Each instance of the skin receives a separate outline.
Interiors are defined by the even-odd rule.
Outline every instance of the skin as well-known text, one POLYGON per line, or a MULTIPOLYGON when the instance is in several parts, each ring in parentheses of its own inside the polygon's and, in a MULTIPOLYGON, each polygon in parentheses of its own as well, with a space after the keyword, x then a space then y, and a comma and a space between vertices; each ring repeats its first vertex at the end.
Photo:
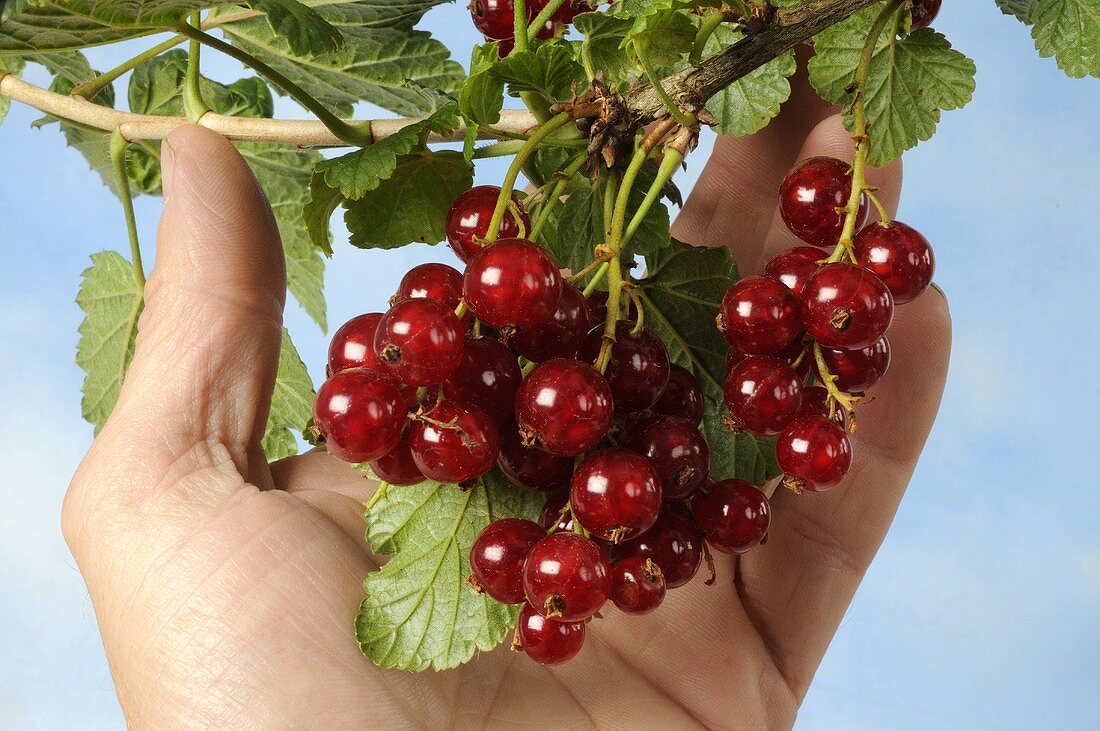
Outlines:
MULTIPOLYGON (((891 372, 859 412, 855 467, 843 486, 824 495, 776 494, 769 543, 739 560, 717 554, 718 585, 708 588, 700 579, 670 593, 661 610, 643 619, 617 615, 591 625, 585 648, 573 662, 548 670, 502 647, 453 672, 417 674, 379 670, 360 655, 351 633, 365 575, 379 565, 364 543, 361 505, 375 489, 358 472, 317 451, 269 465, 259 447, 276 373, 285 285, 282 251, 270 210, 244 161, 225 140, 200 127, 181 127, 164 142, 165 203, 135 356, 115 411, 83 461, 66 495, 62 529, 88 586, 122 708, 134 727, 470 727, 551 723, 556 727, 788 728, 855 591, 889 527, 933 423, 943 388, 951 340, 947 301, 937 289, 898 310, 891 336, 894 358, 891 372)), ((800 81, 781 117, 751 139, 721 139, 673 231, 677 237, 703 246, 731 246, 744 274, 758 274, 770 254, 797 244, 775 212, 777 185, 798 159, 823 154, 850 159, 851 142, 838 120, 800 81)), ((896 209, 901 183, 900 163, 869 175, 887 209, 896 209)))

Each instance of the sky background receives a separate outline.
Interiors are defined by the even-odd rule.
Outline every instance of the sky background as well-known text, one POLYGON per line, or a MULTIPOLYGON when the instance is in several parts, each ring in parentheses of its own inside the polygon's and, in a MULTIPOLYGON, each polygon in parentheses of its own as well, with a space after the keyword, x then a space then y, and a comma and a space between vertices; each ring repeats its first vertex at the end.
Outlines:
MULTIPOLYGON (((936 26, 978 63, 978 92, 968 109, 947 114, 935 139, 908 154, 901 217, 930 238, 938 256, 937 280, 951 298, 955 331, 952 366, 941 416, 892 530, 840 629, 799 717, 800 729, 1100 729, 1100 481, 1095 451, 1100 434, 1100 383, 1092 377, 1099 354, 1095 277, 1100 264, 1100 149, 1097 140, 1100 80, 1067 80, 1051 60, 1038 60, 1025 28, 984 2, 948 2, 936 26)), ((122 722, 85 588, 59 532, 59 510, 67 482, 91 440, 91 428, 79 418, 81 372, 73 363, 80 313, 72 301, 89 254, 104 249, 127 250, 119 203, 54 129, 31 131, 37 112, 16 104, 0 132, 0 282, 0 470, 5 501, 0 517, 0 724, 7 728, 118 728, 122 722)), ((452 261, 445 247, 410 246, 397 253, 359 251, 340 245, 326 275, 331 324, 383 307, 390 285, 363 287, 364 282, 395 283, 405 269, 424 260, 452 261)), ((478 40, 462 8, 452 5, 433 10, 424 23, 453 48, 468 48, 478 40)), ((286 320, 316 380, 322 375, 325 338, 293 303, 286 320)), ((142 197, 136 209, 149 263, 160 200, 142 197)), ((147 41, 91 51, 92 65, 104 70, 151 44, 147 41)), ((677 181, 686 193, 697 178, 711 137, 677 181)), ((239 67, 208 55, 211 76, 227 81, 241 75, 239 67)), ((496 160, 479 166, 480 181, 499 181, 503 169, 496 160)), ((300 118, 301 111, 282 99, 276 114, 300 118)), ((27 77, 41 84, 46 78, 36 66, 27 77)))

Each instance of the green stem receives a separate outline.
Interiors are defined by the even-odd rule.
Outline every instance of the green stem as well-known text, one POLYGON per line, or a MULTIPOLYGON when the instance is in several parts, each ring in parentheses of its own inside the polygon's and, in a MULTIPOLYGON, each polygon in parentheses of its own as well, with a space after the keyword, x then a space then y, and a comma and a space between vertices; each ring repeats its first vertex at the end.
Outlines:
POLYGON ((641 225, 648 212, 660 196, 665 185, 675 172, 684 158, 684 153, 675 148, 670 147, 665 149, 657 174, 645 197, 634 214, 623 236, 623 246, 628 243, 641 225))
POLYGON ((75 87, 70 94, 91 100, 110 84, 124 74, 132 70, 141 64, 177 46, 187 39, 181 35, 177 35, 120 64, 111 70, 97 76, 89 81, 75 87))
POLYGON ((606 262, 601 265, 583 291, 583 295, 587 297, 592 294, 592 293, 603 280, 607 274, 610 268, 610 262, 606 262))
POLYGON ((375 492, 367 502, 364 507, 364 512, 371 510, 377 503, 385 498, 389 487, 389 483, 382 481, 379 485, 375 492))
MULTIPOLYGON (((202 97, 201 84, 200 62, 201 43, 195 38, 190 38, 189 43, 187 67, 183 92, 183 104, 186 115, 191 123, 197 123, 203 115, 210 111, 202 97)), ((195 12, 190 17, 190 24, 197 29, 201 23, 200 12, 195 12)))
POLYGON ((314 114, 341 141, 354 146, 364 146, 373 143, 373 136, 370 123, 350 124, 335 115, 319 101, 299 86, 271 67, 248 53, 187 24, 183 24, 177 27, 178 32, 205 45, 221 52, 252 68, 314 114))
POLYGON ((512 0, 514 23, 514 52, 522 52, 528 50, 528 37, 526 19, 526 0, 512 0))
POLYGON ((636 37, 632 43, 636 55, 650 84, 658 97, 674 119, 683 126, 690 127, 697 123, 694 116, 683 111, 669 96, 662 83, 661 79, 655 72, 644 53, 641 44, 636 37))
POLYGON ((705 15, 695 38, 693 45, 689 55, 689 62, 693 65, 698 65, 701 60, 704 49, 707 42, 724 20, 724 15, 722 11, 718 10, 711 10, 705 15))
POLYGON ((110 147, 110 155, 119 191, 119 196, 122 202, 131 251, 131 261, 135 278, 139 288, 144 290, 146 280, 143 266, 131 191, 126 168, 126 153, 128 142, 117 129, 111 136, 110 147))
MULTIPOLYGON (((551 0, 527 26, 526 30, 527 38, 527 42, 531 43, 535 41, 538 33, 557 10, 563 5, 566 0, 551 0)), ((514 17, 519 18, 519 12, 514 17)))
POLYGON ((582 152, 560 173, 560 177, 554 184, 544 202, 532 227, 529 238, 536 241, 548 219, 550 213, 555 206, 559 204, 561 198, 569 181, 584 164, 587 159, 586 155, 582 152))

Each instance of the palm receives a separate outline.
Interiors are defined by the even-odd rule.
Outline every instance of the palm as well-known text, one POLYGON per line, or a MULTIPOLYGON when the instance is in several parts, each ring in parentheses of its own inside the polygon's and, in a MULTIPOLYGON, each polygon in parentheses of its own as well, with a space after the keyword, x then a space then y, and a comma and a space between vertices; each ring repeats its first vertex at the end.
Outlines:
MULTIPOLYGON (((158 727, 187 721, 222 726, 264 722, 281 726, 508 722, 654 726, 667 723, 746 727, 788 725, 863 573, 884 536, 935 415, 946 367, 949 327, 944 299, 933 293, 902 309, 890 334, 896 358, 889 378, 861 410, 857 465, 843 489, 821 496, 778 495, 768 545, 739 560, 719 556, 715 587, 698 580, 671 593, 659 612, 644 618, 618 616, 593 624, 584 651, 568 665, 547 670, 502 647, 453 672, 412 674, 378 670, 360 655, 351 635, 364 577, 378 565, 363 541, 362 504, 373 488, 358 472, 319 452, 268 465, 259 446, 276 367, 285 276, 270 214, 244 164, 225 142, 195 127, 174 132, 166 148, 166 206, 134 363, 113 416, 84 461, 66 500, 65 531, 89 586, 122 705, 135 724, 158 727)), ((679 238, 703 245, 732 245, 744 273, 758 271, 765 254, 793 243, 775 217, 774 190, 795 159, 815 154, 844 155, 851 143, 833 118, 800 89, 778 120, 752 140, 722 141, 677 224, 679 238)), ((896 206, 901 173, 896 166, 873 178, 887 207, 896 206)))

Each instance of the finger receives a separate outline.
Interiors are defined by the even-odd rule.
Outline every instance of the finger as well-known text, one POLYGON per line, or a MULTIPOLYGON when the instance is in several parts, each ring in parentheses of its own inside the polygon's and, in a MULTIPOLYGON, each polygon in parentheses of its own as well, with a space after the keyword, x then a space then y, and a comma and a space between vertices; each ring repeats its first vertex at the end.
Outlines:
POLYGON ((364 472, 321 450, 312 450, 305 454, 280 460, 271 464, 272 477, 277 488, 293 493, 322 490, 337 493, 362 503, 367 502, 377 489, 377 484, 364 472))

